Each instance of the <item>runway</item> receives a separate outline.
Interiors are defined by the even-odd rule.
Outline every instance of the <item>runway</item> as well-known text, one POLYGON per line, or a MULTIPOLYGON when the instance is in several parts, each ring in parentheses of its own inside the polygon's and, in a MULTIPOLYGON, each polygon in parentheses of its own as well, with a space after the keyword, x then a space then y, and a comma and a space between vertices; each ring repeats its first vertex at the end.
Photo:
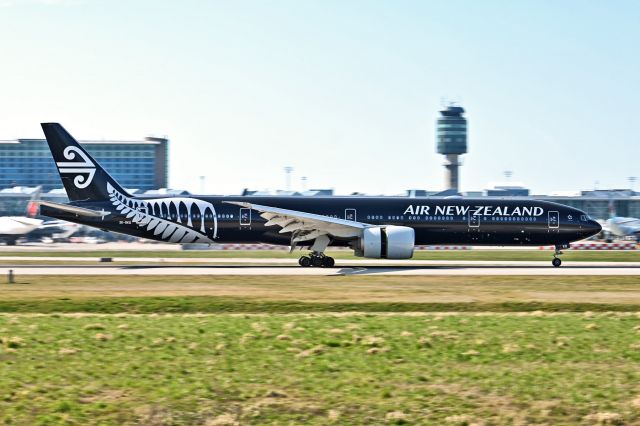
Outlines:
POLYGON ((371 263, 363 264, 352 261, 338 262, 335 268, 305 268, 297 266, 292 261, 273 263, 254 259, 242 259, 236 264, 230 259, 220 260, 220 264, 164 265, 160 264, 112 265, 30 265, 10 264, 0 265, 0 274, 7 275, 10 269, 16 275, 144 275, 154 276, 165 275, 195 276, 210 275, 231 275, 244 276, 267 275, 292 276, 396 275, 434 276, 453 275, 483 276, 498 275, 525 276, 553 276, 574 275, 591 276, 613 275, 640 276, 640 262, 573 262, 554 269, 548 262, 490 261, 416 261, 412 264, 388 265, 371 263), (246 260, 251 260, 251 264, 243 264, 246 260))

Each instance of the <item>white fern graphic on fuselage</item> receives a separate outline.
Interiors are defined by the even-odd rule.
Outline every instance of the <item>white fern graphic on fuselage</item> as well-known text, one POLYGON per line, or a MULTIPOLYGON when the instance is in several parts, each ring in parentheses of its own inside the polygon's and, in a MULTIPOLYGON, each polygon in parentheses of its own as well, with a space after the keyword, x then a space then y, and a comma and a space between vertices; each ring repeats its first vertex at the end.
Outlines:
POLYGON ((128 197, 116 190, 111 184, 107 183, 107 190, 109 194, 111 203, 115 206, 117 210, 134 224, 140 227, 146 227, 146 230, 154 234, 150 238, 173 243, 213 243, 217 236, 217 219, 215 209, 211 203, 201 200, 181 197, 141 200, 128 197), (213 225, 207 229, 206 221, 213 225), (181 215, 181 210, 187 212, 181 215), (186 219, 186 224, 182 222, 186 219))

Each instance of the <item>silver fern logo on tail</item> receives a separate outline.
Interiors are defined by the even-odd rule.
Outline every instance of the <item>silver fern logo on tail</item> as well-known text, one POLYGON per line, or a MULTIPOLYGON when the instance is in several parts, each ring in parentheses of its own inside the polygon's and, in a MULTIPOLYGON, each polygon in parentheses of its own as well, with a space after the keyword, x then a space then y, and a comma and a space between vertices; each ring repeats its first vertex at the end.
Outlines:
POLYGON ((174 243, 213 243, 217 235, 217 219, 215 209, 211 203, 202 200, 182 197, 142 200, 134 199, 126 196, 115 189, 111 184, 107 183, 107 189, 112 205, 133 224, 145 229, 152 234, 151 238, 174 243), (210 220, 213 227, 206 228, 206 220, 210 220), (174 212, 175 222, 170 219, 174 212), (187 213, 182 214, 181 210, 187 213))
POLYGON ((75 186, 80 189, 87 188, 91 183, 94 177, 96 168, 95 164, 90 159, 81 149, 75 146, 67 146, 63 152, 63 156, 70 162, 56 162, 60 174, 74 174, 76 175, 73 181, 75 186), (76 159, 78 155, 80 158, 76 159))

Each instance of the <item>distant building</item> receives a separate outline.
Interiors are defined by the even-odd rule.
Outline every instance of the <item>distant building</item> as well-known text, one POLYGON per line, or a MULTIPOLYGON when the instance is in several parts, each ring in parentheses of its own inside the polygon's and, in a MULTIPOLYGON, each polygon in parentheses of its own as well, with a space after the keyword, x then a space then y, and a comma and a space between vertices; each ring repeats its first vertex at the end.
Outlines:
POLYGON ((532 195, 531 197, 537 199, 551 201, 580 209, 597 219, 607 219, 611 215, 640 218, 640 193, 629 190, 614 190, 605 190, 583 191, 577 196, 549 195, 532 195))
MULTIPOLYGON (((465 197, 494 197, 498 198, 509 197, 516 197, 549 201, 573 207, 584 211, 595 219, 606 219, 611 215, 640 218, 640 193, 629 189, 598 190, 570 192, 554 192, 550 194, 530 194, 530 189, 515 183, 508 184, 495 184, 492 188, 481 191, 465 191, 461 195, 465 197)), ((445 197, 454 194, 448 190, 440 192, 413 189, 405 191, 407 197, 445 197)))
MULTIPOLYGON (((0 189, 0 216, 26 216, 27 206, 35 191, 37 191, 37 187, 15 187, 11 188, 0 189)), ((41 194, 41 200, 63 203, 69 202, 65 190, 64 189, 60 189, 41 194)))
POLYGON ((505 184, 495 184, 490 188, 485 190, 485 196, 511 197, 525 197, 529 195, 530 191, 521 184, 507 183, 505 184))
MULTIPOLYGON (((28 204, 37 188, 35 187, 13 187, 11 188, 0 189, 0 216, 10 215, 21 216, 25 215, 28 204)), ((134 196, 162 197, 189 196, 190 192, 183 190, 177 190, 163 188, 155 190, 149 190, 127 189, 134 196)), ((40 199, 60 203, 68 203, 69 201, 66 192, 63 188, 58 188, 50 191, 41 193, 40 199)))
MULTIPOLYGON (((142 140, 132 141, 79 141, 88 152, 116 179, 126 188, 134 188, 145 190, 163 188, 168 186, 168 151, 169 139, 163 138, 148 137, 142 140)), ((0 140, 0 189, 18 186, 36 186, 41 185, 44 192, 63 187, 47 143, 44 139, 0 140)))
POLYGON ((412 189, 410 190, 406 190, 406 196, 411 198, 418 197, 425 197, 433 194, 433 192, 421 189, 412 189))
POLYGON ((269 190, 256 190, 244 189, 241 195, 244 196, 333 196, 334 194, 333 189, 313 189, 302 191, 278 190, 273 191, 269 190))

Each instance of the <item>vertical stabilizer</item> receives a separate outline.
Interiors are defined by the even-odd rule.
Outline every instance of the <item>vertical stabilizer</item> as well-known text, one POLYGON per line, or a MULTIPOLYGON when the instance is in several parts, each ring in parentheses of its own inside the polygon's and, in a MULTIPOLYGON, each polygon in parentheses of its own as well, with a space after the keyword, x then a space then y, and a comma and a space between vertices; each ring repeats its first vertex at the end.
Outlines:
POLYGON ((38 205, 37 203, 40 199, 42 190, 42 186, 37 186, 31 196, 27 206, 26 212, 26 216, 30 218, 35 218, 38 213, 38 205))
POLYGON ((109 184, 121 193, 131 197, 79 144, 59 123, 41 123, 42 127, 66 192, 70 201, 88 201, 109 200, 107 185, 109 184))

